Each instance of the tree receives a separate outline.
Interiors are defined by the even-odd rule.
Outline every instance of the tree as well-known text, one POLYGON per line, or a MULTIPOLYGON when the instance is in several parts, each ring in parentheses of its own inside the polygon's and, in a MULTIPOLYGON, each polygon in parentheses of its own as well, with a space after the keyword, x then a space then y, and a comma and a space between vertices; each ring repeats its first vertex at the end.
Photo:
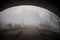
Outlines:
POLYGON ((0 23, 0 31, 2 28, 2 23, 0 23))
POLYGON ((7 26, 8 29, 11 29, 12 28, 12 24, 10 22, 7 26))

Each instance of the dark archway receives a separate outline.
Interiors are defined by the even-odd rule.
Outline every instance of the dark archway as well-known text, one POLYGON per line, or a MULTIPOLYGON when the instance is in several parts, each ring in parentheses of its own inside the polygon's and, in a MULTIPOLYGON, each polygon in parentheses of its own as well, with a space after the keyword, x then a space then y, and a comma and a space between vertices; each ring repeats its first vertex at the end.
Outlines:
POLYGON ((56 5, 59 3, 60 2, 57 0, 58 1, 52 0, 5 0, 7 1, 2 0, 1 2, 0 0, 1 6, 0 7, 0 11, 1 11, 7 8, 15 6, 24 5, 33 5, 42 7, 47 9, 53 12, 59 16, 60 16, 59 12, 60 13, 59 9, 60 11, 59 6, 60 5, 56 5), (57 2, 58 2, 57 4, 56 2, 57 2))

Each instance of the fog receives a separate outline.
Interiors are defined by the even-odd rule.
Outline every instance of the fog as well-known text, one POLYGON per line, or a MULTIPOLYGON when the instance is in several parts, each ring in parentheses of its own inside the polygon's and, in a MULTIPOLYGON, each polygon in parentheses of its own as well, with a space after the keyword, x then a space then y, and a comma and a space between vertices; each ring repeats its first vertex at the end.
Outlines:
MULTIPOLYGON (((60 29, 58 22, 60 21, 58 19, 60 18, 52 12, 44 8, 35 6, 27 5, 20 5, 22 6, 17 6, 9 8, 6 9, 0 12, 0 23, 5 24, 9 24, 10 23, 15 24, 28 25, 32 25, 42 27, 40 25, 42 24, 47 25, 49 25, 52 31, 52 27, 54 31, 55 30, 59 32, 59 27, 60 29)), ((45 26, 44 28, 46 28, 45 26)), ((49 28, 48 26, 47 28, 49 28)), ((42 26, 43 26, 44 25, 42 25, 42 26)))

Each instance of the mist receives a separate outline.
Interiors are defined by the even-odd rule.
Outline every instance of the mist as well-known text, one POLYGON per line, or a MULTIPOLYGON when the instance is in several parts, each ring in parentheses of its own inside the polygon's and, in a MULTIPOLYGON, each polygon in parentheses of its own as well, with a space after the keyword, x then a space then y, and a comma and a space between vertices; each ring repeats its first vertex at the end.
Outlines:
POLYGON ((10 24, 8 23, 15 24, 28 25, 32 25, 36 26, 41 29, 46 29, 53 30, 57 32, 60 32, 59 29, 60 29, 58 21, 59 23, 60 20, 57 19, 60 19, 59 17, 52 12, 44 8, 35 6, 27 5, 20 5, 22 6, 17 6, 9 8, 6 9, 0 12, 0 23, 5 24, 10 24), (44 27, 46 26, 48 26, 49 27, 44 27), (44 26, 44 25, 45 25, 45 26, 44 26))

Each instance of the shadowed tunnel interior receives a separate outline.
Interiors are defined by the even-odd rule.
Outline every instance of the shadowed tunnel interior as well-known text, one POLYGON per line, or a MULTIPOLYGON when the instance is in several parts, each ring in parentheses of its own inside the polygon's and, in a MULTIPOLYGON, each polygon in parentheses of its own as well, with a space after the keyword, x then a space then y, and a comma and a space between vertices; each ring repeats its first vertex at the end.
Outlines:
MULTIPOLYGON (((60 40, 60 33, 58 33, 50 30, 47 30, 45 29, 45 30, 43 30, 36 27, 35 26, 31 26, 31 25, 26 25, 22 27, 22 25, 19 24, 14 24, 14 27, 18 27, 13 29, 11 27, 12 27, 12 24, 9 24, 7 26, 10 27, 11 29, 9 29, 7 30, 6 28, 5 30, 0 30, 0 40, 60 40), (12 34, 11 34, 12 33, 12 34)), ((0 12, 6 9, 11 7, 20 6, 20 5, 32 5, 32 6, 38 6, 38 7, 41 7, 47 9, 57 15, 57 16, 60 17, 60 14, 59 13, 60 13, 59 2, 58 0, 56 1, 55 0, 52 1, 52 0, 6 0, 5 2, 4 0, 0 1, 1 5, 0 5, 0 12), (55 3, 58 2, 58 3, 55 3), (2 2, 2 3, 1 2, 2 2), (57 4, 58 4, 58 5, 57 4)), ((43 26, 46 26, 46 25, 43 25, 43 26)), ((0 21, 1 21, 1 20, 0 21)), ((60 27, 60 26, 59 27, 60 27)))

